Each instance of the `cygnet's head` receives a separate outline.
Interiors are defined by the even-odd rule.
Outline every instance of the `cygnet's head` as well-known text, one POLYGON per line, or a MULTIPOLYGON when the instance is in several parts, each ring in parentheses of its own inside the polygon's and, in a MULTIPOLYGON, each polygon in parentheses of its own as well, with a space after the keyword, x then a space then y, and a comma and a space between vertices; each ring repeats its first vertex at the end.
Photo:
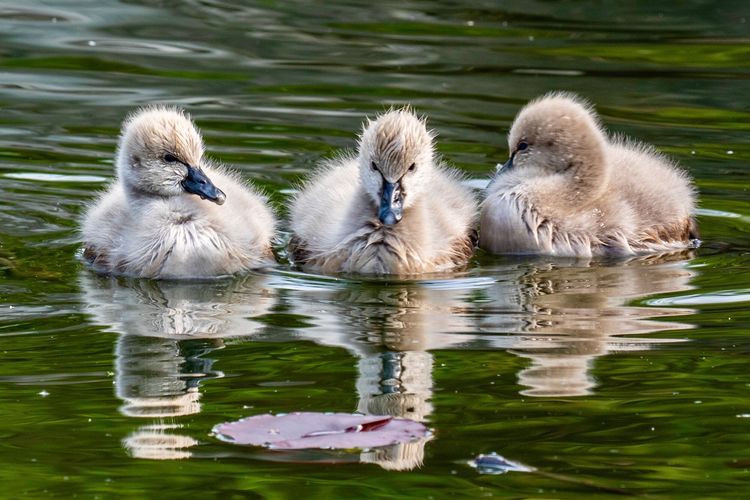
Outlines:
POLYGON ((226 198, 224 193, 214 185, 201 168, 204 149, 202 138, 189 116, 180 110, 163 107, 148 107, 132 113, 125 121, 122 128, 118 151, 117 166, 119 178, 127 185, 130 191, 139 194, 168 197, 191 193, 218 204, 223 204, 226 198))
POLYGON ((365 190, 376 205, 379 220, 386 225, 394 225, 400 221, 404 210, 412 206, 422 193, 425 181, 433 167, 434 146, 432 133, 427 130, 424 120, 420 119, 408 108, 389 111, 367 122, 360 138, 358 159, 361 179, 365 190))
POLYGON ((529 103, 518 113, 512 125, 508 138, 510 157, 500 172, 515 171, 520 175, 537 176, 557 174, 565 175, 572 182, 596 186, 602 185, 607 174, 605 156, 606 140, 591 106, 572 94, 556 92, 548 94, 529 103))

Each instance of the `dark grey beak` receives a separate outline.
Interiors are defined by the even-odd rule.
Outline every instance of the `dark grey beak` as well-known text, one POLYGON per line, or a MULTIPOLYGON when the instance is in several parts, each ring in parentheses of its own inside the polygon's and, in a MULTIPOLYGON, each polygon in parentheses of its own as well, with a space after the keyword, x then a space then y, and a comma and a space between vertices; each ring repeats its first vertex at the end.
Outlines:
POLYGON ((181 184, 185 191, 199 196, 203 199, 207 199, 221 206, 226 201, 226 195, 212 183, 202 170, 191 166, 187 165, 188 174, 181 184))
POLYGON ((403 204, 400 181, 393 183, 383 180, 383 190, 378 215, 380 221, 387 226, 392 226, 399 222, 402 218, 403 204))
POLYGON ((513 154, 502 166, 502 168, 498 171, 502 172, 510 169, 513 168, 513 161, 515 154, 513 154))

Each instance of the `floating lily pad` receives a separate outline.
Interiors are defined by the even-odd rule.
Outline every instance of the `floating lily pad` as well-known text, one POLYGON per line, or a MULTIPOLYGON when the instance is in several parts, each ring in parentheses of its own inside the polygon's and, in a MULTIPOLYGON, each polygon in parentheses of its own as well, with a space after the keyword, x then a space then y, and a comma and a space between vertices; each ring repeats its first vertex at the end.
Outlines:
POLYGON ((286 450, 315 448, 324 449, 335 449, 372 448, 410 442, 429 435, 429 430, 423 424, 410 420, 384 416, 370 416, 341 413, 325 413, 301 412, 281 415, 264 414, 245 418, 238 421, 219 424, 213 428, 214 434, 223 441, 243 445, 263 446, 271 449, 286 450))

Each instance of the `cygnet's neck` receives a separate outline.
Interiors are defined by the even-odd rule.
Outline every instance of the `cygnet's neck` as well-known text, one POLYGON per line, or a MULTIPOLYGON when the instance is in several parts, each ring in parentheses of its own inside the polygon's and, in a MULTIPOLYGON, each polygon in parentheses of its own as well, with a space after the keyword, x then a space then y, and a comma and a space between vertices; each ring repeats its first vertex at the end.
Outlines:
POLYGON ((165 200, 169 198, 167 195, 150 190, 136 183, 132 182, 132 178, 127 172, 128 167, 118 164, 117 170, 118 180, 122 184, 125 195, 128 202, 131 206, 150 202, 156 200, 165 200))
POLYGON ((586 203, 591 202, 599 198, 605 191, 609 178, 609 169, 603 150, 602 152, 594 157, 589 157, 573 160, 572 165, 566 173, 567 182, 564 191, 560 193, 569 203, 586 203))
POLYGON ((146 190, 140 187, 127 182, 123 182, 125 194, 129 205, 135 206, 159 200, 166 200, 172 197, 146 190))

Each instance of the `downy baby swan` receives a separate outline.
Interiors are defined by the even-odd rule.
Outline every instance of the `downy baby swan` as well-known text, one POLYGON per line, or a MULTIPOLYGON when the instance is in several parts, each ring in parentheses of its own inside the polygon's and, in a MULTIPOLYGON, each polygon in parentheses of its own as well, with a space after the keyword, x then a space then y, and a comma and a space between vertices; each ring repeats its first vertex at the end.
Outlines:
POLYGON ((217 168, 203 157, 204 147, 202 138, 189 116, 178 110, 161 107, 149 107, 131 114, 123 123, 116 161, 117 179, 89 209, 83 222, 82 235, 85 246, 83 256, 97 272, 151 278, 203 278, 234 274, 264 265, 272 260, 271 245, 275 221, 264 197, 244 185, 236 175, 217 168))
POLYGON ((294 236, 290 242, 290 253, 295 262, 309 269, 326 273, 343 272, 410 275, 419 273, 443 271, 466 264, 474 249, 474 224, 477 207, 472 192, 461 184, 459 174, 443 166, 435 157, 433 137, 422 120, 407 108, 388 112, 367 123, 360 137, 357 155, 343 156, 327 163, 306 185, 294 200, 291 210, 291 228, 294 236))
POLYGON ((620 137, 609 138, 602 129, 593 108, 572 94, 552 93, 530 102, 516 116, 509 134, 510 159, 501 168, 488 187, 481 211, 480 230, 480 246, 493 253, 558 255, 563 256, 626 255, 674 250, 691 246, 698 234, 694 216, 696 194, 688 176, 671 161, 651 147, 620 137))

